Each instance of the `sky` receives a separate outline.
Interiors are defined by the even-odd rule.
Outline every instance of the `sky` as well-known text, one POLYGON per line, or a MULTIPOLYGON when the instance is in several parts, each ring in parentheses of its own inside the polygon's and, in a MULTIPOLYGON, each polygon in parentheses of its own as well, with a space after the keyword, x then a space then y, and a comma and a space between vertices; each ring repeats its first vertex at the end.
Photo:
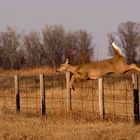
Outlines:
POLYGON ((91 34, 93 38, 93 42, 95 45, 95 57, 100 57, 97 59, 103 59, 109 57, 107 53, 108 53, 108 43, 107 34, 109 33, 116 32, 119 24, 123 22, 131 21, 136 22, 140 22, 140 0, 0 0, 0 31, 6 30, 7 26, 17 27, 18 31, 23 31, 21 30, 30 31, 34 30, 39 31, 44 28, 45 25, 62 25, 66 31, 69 30, 73 31, 81 29, 86 31, 91 34))

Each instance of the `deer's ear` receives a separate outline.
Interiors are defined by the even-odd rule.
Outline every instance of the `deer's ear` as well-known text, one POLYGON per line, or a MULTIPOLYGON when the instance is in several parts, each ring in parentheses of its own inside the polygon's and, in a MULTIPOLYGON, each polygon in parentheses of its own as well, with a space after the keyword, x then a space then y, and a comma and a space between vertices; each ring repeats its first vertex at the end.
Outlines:
POLYGON ((64 63, 68 64, 69 62, 69 58, 66 58, 66 62, 64 63))

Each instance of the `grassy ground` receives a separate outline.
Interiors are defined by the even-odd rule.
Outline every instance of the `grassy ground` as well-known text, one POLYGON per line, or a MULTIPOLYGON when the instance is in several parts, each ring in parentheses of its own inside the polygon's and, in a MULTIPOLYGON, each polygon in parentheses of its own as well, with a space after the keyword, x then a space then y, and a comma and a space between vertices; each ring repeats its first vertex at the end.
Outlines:
POLYGON ((0 76, 6 76, 10 75, 11 76, 16 75, 29 76, 38 75, 42 73, 46 75, 52 75, 56 73, 55 71, 56 70, 50 67, 47 67, 43 66, 45 67, 31 68, 27 69, 15 70, 7 70, 0 68, 0 76))
MULTIPOLYGON (((56 114, 51 114, 47 117, 35 116, 27 115, 29 116, 24 115, 20 115, 10 112, 12 109, 4 111, 7 104, 12 105, 15 103, 15 97, 10 99, 11 98, 0 97, 0 106, 2 103, 0 114, 0 140, 140 140, 140 125, 136 125, 132 122, 126 121, 128 122, 124 122, 116 121, 115 122, 109 121, 101 121, 98 119, 92 119, 84 113, 84 117, 79 116, 79 114, 65 114, 64 112, 56 114), (2 107, 4 103, 5 107, 2 107)), ((41 73, 50 74, 50 75, 54 74, 54 70, 47 68, 37 68, 35 69, 19 71, 0 71, 0 75, 4 76, 11 75, 15 75, 15 74, 28 76, 29 75, 38 75, 41 73)), ((112 100, 112 98, 120 101, 123 99, 126 101, 127 98, 127 103, 132 100, 132 94, 128 92, 126 93, 121 91, 123 90, 120 88, 131 84, 125 83, 125 86, 121 81, 117 81, 117 86, 119 89, 119 93, 115 92, 114 89, 110 93, 106 92, 105 97, 107 99, 112 100)), ((76 90, 73 94, 73 98, 83 98, 92 100, 94 97, 98 99, 97 93, 89 90, 88 86, 91 84, 89 81, 89 85, 87 84, 86 90, 76 88, 76 90)), ((46 96, 52 97, 47 102, 47 107, 50 102, 51 107, 58 104, 57 109, 59 105, 59 101, 54 101, 53 99, 60 96, 62 99, 62 95, 58 92, 60 91, 64 93, 64 89, 59 90, 55 87, 48 89, 46 96)), ((91 101, 86 101, 82 102, 82 100, 74 100, 75 106, 73 104, 73 109, 79 107, 85 108, 89 110, 93 110, 93 108, 96 108, 96 104, 91 101)), ((109 106, 106 112, 113 111, 110 109, 117 111, 130 112, 124 103, 124 105, 120 107, 118 105, 106 104, 105 102, 105 106, 109 106)), ((36 89, 34 92, 33 89, 30 96, 34 96, 39 98, 37 93, 40 92, 36 89)), ((23 106, 22 103, 26 105, 26 106, 33 105, 33 101, 31 100, 28 105, 27 101, 24 103, 22 98, 21 103, 21 107, 23 106)), ((4 95, 10 95, 8 89, 2 88, 4 95)), ((111 84, 113 80, 110 80, 109 88, 116 86, 111 84)), ((21 93, 21 97, 28 93, 26 88, 25 92, 21 93)), ((36 99, 34 104, 40 105, 40 98, 38 102, 36 99)), ((11 91, 11 97, 15 93, 11 91)), ((130 89, 129 85, 126 89, 130 89)), ((65 101, 62 105, 65 106, 65 101)), ((4 83, 3 79, 1 83, 4 83)), ((95 83, 94 86, 98 86, 95 83)), ((6 83, 8 83, 7 79, 6 83)), ((131 109, 130 113, 132 113, 131 109)), ((22 107, 21 112, 22 114, 22 107)), ((25 98, 28 99, 30 98, 25 98)), ((98 110, 98 105, 97 108, 98 110)), ((114 112, 117 113, 119 112, 114 112)))
POLYGON ((83 119, 79 120, 75 119, 68 115, 60 116, 52 115, 48 117, 44 117, 26 116, 15 115, 1 114, 0 117, 0 139, 3 140, 139 140, 140 138, 140 125, 135 125, 131 122, 124 122, 126 123, 118 122, 116 123, 112 122, 108 122, 94 121, 90 122, 83 119))

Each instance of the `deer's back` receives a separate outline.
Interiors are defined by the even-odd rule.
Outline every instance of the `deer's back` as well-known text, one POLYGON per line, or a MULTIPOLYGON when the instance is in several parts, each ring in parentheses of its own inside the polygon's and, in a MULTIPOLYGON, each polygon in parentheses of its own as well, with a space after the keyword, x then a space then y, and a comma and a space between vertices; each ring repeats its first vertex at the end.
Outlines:
POLYGON ((125 60, 124 57, 120 56, 116 56, 114 57, 109 59, 98 61, 88 63, 80 65, 77 67, 77 71, 80 73, 91 72, 100 73, 102 73, 100 72, 105 73, 109 71, 113 72, 120 69, 124 67, 124 65, 127 65, 125 60))

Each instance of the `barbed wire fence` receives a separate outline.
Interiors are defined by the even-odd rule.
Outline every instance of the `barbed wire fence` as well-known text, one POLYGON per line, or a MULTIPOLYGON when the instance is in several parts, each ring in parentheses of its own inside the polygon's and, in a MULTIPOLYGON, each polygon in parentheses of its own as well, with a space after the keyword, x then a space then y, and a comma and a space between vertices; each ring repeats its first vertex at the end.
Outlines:
MULTIPOLYGON (((110 119, 115 120, 120 118, 128 120, 132 119, 139 119, 139 102, 138 90, 139 86, 132 86, 132 81, 130 76, 124 75, 116 75, 108 76, 102 79, 98 80, 76 80, 74 83, 75 91, 71 90, 70 89, 68 84, 70 79, 70 74, 67 74, 67 78, 63 75, 46 76, 42 75, 36 76, 0 76, 0 108, 1 112, 9 113, 10 112, 14 113, 15 112, 22 114, 43 115, 48 115, 51 113, 59 111, 70 112, 79 112, 86 115, 89 114, 90 117, 95 117, 102 119, 110 119)), ((136 81, 135 85, 138 85, 139 77, 136 81)))

